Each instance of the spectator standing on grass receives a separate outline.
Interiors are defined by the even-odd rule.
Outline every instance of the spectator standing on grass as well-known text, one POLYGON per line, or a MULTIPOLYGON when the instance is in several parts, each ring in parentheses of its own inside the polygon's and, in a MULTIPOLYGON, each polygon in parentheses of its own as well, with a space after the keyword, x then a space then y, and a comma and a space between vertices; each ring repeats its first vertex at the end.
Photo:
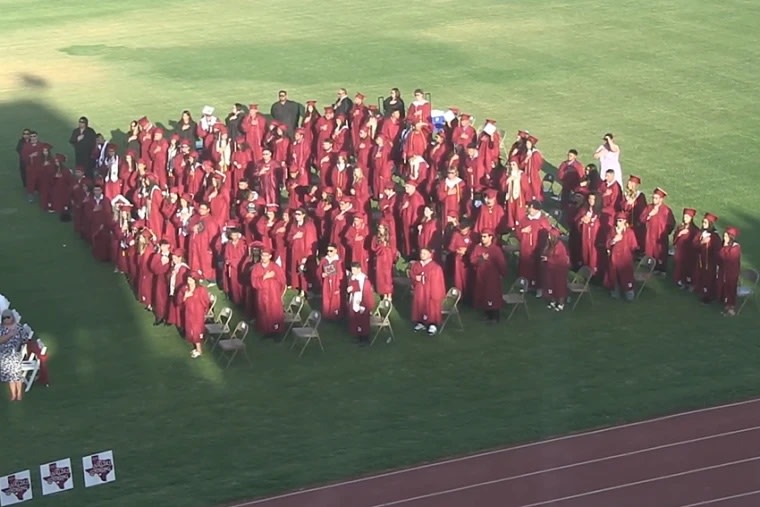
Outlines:
POLYGON ((613 170, 615 175, 615 180, 622 186, 622 171, 619 159, 620 155, 620 148, 614 140, 614 137, 612 133, 607 133, 603 138, 604 143, 597 148, 593 156, 600 161, 601 169, 601 173, 605 174, 607 170, 613 170))
POLYGON ((23 379, 21 346, 24 340, 24 334, 22 328, 16 321, 13 311, 8 308, 1 313, 2 322, 0 325, 0 381, 4 383, 8 383, 11 396, 11 401, 21 401, 23 396, 23 379))
POLYGON ((92 177, 92 171, 95 166, 95 161, 91 158, 97 143, 96 133, 89 125, 89 121, 87 117, 83 116, 79 118, 78 127, 73 130, 68 142, 73 146, 75 154, 75 165, 83 167, 86 169, 88 177, 92 177))
POLYGON ((26 169, 23 156, 24 146, 29 142, 31 135, 30 129, 24 128, 21 136, 17 142, 16 149, 19 159, 19 170, 22 184, 25 188, 26 185, 26 169))
POLYGON ((388 119, 394 111, 398 111, 401 119, 404 119, 406 110, 405 109, 405 105, 398 88, 392 88, 390 91, 390 95, 383 100, 383 115, 388 119))
POLYGON ((332 105, 336 116, 343 114, 345 117, 349 117, 350 113, 354 105, 352 100, 348 97, 346 88, 339 88, 337 92, 336 102, 332 105))
POLYGON ((284 124, 287 128, 287 136, 294 132, 298 126, 300 119, 304 114, 304 108, 302 104, 288 99, 287 91, 281 89, 278 94, 278 101, 272 104, 270 113, 274 121, 284 124))

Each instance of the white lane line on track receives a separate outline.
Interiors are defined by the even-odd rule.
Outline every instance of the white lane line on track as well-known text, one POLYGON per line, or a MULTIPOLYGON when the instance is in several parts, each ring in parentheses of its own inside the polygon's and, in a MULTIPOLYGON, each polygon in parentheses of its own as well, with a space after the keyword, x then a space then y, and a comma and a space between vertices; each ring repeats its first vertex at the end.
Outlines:
POLYGON ((715 505, 726 501, 758 495, 760 494, 760 490, 755 490, 747 492, 713 499, 679 506, 680 507, 698 507, 710 505, 715 505))
POLYGON ((294 491, 271 497, 258 499, 232 505, 228 507, 248 507, 273 501, 344 486, 371 481, 415 471, 479 458, 547 444, 570 440, 582 437, 610 432, 698 414, 740 406, 760 403, 760 398, 754 399, 678 413, 647 420, 634 422, 585 432, 572 434, 511 447, 493 450, 484 452, 416 466, 387 472, 375 475, 353 479, 301 490, 294 491))
MULTIPOLYGON (((645 453, 718 438, 759 430, 760 426, 755 427, 677 442, 609 456, 531 472, 515 475, 454 488, 374 505, 371 507, 388 507, 396 505, 400 505, 418 500, 430 498, 468 490, 490 485, 502 483, 552 472, 561 471, 583 466, 645 453)), ((660 480, 663 475, 643 481, 660 480)), ((542 505, 547 502, 530 505, 542 505)), ((626 485, 612 487, 626 487, 626 485)), ((551 501, 558 501, 563 499, 556 499, 551 501)), ((760 459, 760 456, 752 459, 760 459)), ((598 491, 607 491, 604 489, 598 491)))

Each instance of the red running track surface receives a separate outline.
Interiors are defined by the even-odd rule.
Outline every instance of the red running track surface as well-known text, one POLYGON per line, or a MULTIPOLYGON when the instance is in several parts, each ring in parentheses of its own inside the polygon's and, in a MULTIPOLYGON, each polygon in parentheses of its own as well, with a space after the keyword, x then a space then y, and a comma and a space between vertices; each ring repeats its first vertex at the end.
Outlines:
POLYGON ((296 491, 270 498, 238 502, 228 507, 542 507, 760 507, 760 398, 737 403, 705 409, 508 448, 448 460, 314 488, 296 491))

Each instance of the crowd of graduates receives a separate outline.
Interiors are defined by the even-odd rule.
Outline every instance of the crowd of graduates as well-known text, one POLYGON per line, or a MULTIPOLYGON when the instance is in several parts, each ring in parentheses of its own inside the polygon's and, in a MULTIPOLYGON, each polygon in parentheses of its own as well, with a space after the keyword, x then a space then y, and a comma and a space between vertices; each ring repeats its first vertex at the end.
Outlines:
POLYGON ((293 102, 284 90, 265 116, 256 104, 235 104, 223 120, 207 105, 197 122, 187 110, 171 130, 165 130, 145 116, 131 123, 125 145, 118 146, 94 131, 84 116, 69 138, 74 150, 73 164, 31 130, 25 130, 17 146, 23 183, 31 201, 73 223, 74 229, 91 247, 93 257, 127 276, 140 303, 156 315, 155 325, 175 325, 193 345, 192 357, 201 355, 205 316, 210 303, 207 286, 218 283, 230 300, 241 307, 264 336, 278 336, 283 330, 283 296, 288 286, 320 301, 323 318, 348 320, 350 333, 366 344, 376 293, 383 299, 392 299, 398 260, 409 261, 413 328, 435 336, 441 325, 441 306, 449 286, 459 289, 465 302, 484 312, 488 322, 498 323, 507 264, 502 242, 511 235, 519 241, 518 276, 551 308, 560 312, 566 303, 568 272, 585 265, 615 296, 633 300, 635 259, 643 254, 654 258, 657 272, 665 273, 674 246, 673 278, 679 287, 695 291, 705 303, 719 299, 726 315, 733 315, 740 268, 739 230, 728 226, 721 237, 715 228, 718 217, 708 212, 698 224, 695 209, 684 209, 679 221, 665 203, 667 192, 657 187, 648 202, 638 177, 630 176, 623 187, 619 162, 620 148, 608 133, 594 155, 601 165, 581 163, 572 149, 556 172, 558 220, 550 219, 543 206, 546 195, 544 161, 535 136, 521 129, 505 151, 495 120, 487 119, 477 131, 473 117, 453 107, 435 111, 421 89, 407 108, 397 88, 378 106, 366 104, 362 93, 351 100, 342 88, 335 103, 319 112, 315 101, 293 102))

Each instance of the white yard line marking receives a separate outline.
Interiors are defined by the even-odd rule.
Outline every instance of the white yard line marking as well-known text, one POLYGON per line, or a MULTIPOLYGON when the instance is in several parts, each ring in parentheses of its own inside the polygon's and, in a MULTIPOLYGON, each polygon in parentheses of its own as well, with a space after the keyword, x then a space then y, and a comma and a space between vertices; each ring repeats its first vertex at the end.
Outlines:
POLYGON ((615 431, 698 414, 740 406, 760 403, 760 397, 749 400, 699 409, 626 424, 577 433, 506 448, 498 449, 470 455, 387 472, 379 474, 291 492, 271 497, 254 500, 231 505, 230 507, 248 507, 273 501, 344 486, 380 479, 410 472, 479 458, 552 443, 570 440, 582 437, 615 431))

